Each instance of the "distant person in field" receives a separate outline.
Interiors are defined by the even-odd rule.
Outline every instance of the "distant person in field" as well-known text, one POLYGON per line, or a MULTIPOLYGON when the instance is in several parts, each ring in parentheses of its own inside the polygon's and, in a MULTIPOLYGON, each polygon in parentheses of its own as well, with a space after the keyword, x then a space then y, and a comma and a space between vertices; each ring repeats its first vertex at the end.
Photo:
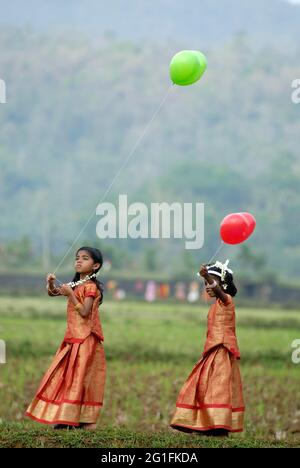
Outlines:
POLYGON ((244 408, 242 385, 238 362, 240 355, 235 330, 235 308, 233 298, 237 292, 233 279, 232 271, 227 268, 228 260, 224 265, 220 262, 210 265, 201 265, 198 275, 204 278, 206 293, 211 298, 215 298, 214 302, 209 309, 207 335, 203 354, 193 369, 178 395, 175 412, 171 422, 171 427, 184 432, 196 432, 208 435, 226 435, 230 432, 239 432, 243 430, 244 408))
POLYGON ((106 370, 106 364, 103 343, 104 339, 98 311, 99 306, 102 302, 103 294, 102 284, 97 280, 96 276, 103 263, 102 253, 97 249, 89 247, 82 247, 76 252, 75 269, 76 273, 71 283, 62 285, 58 287, 54 286, 55 275, 47 274, 47 289, 50 296, 64 296, 68 297, 67 306, 67 328, 63 341, 56 354, 51 365, 42 380, 35 396, 25 414, 34 420, 46 424, 53 424, 55 429, 79 427, 86 429, 95 429, 103 400, 106 370))

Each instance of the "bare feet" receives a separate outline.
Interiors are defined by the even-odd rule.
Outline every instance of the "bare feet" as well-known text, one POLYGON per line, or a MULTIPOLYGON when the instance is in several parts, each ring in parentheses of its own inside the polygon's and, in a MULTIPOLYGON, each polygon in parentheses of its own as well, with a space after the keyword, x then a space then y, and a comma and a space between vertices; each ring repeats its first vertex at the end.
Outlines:
POLYGON ((95 423, 81 423, 80 426, 82 429, 87 430, 93 430, 97 429, 97 424, 95 423))
POLYGON ((204 430, 204 435, 210 436, 221 437, 228 437, 229 435, 229 431, 225 429, 217 428, 219 429, 213 429, 205 431, 204 430))
POLYGON ((56 424, 52 427, 56 430, 75 429, 76 427, 77 426, 62 424, 56 424))

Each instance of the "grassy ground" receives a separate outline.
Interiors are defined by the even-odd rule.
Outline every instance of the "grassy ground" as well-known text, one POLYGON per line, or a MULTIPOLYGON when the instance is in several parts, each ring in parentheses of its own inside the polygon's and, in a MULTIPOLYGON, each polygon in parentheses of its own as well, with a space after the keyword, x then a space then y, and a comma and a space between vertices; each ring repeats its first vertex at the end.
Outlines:
POLYGON ((246 425, 244 433, 221 440, 213 440, 195 435, 185 435, 172 431, 168 426, 174 407, 178 391, 200 355, 204 344, 207 306, 180 304, 175 305, 105 302, 100 309, 105 336, 105 347, 108 370, 104 406, 99 423, 99 430, 92 434, 79 431, 53 432, 51 428, 45 427, 24 418, 23 413, 34 394, 38 384, 62 339, 65 328, 65 298, 19 298, 1 297, 0 302, 0 338, 6 341, 8 362, 0 367, 0 422, 0 446, 69 446, 128 447, 133 446, 152 447, 245 446, 300 446, 300 406, 299 385, 300 365, 291 363, 292 340, 300 337, 300 313, 296 311, 251 309, 241 308, 237 310, 237 332, 242 355, 241 366, 246 404, 246 425))
POLYGON ((45 428, 30 427, 22 423, 7 423, 2 426, 0 441, 0 447, 5 448, 42 448, 46 447, 73 448, 139 448, 143 447, 150 448, 253 448, 286 448, 299 447, 299 438, 290 436, 288 440, 277 441, 272 437, 245 437, 231 436, 227 438, 212 438, 198 435, 198 434, 187 435, 179 433, 171 433, 167 431, 145 432, 133 431, 123 428, 115 428, 107 426, 92 432, 77 430, 54 431, 49 428, 45 428))

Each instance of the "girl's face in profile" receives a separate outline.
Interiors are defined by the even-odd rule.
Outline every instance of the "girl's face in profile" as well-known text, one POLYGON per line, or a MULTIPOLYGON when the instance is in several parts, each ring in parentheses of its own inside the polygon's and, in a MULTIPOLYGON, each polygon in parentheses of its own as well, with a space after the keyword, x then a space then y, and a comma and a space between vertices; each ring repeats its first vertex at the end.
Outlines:
MULTIPOLYGON (((213 290, 209 287, 209 283, 205 280, 205 289, 207 294, 211 297, 216 297, 216 296, 213 290)), ((211 275, 214 280, 219 284, 217 285, 220 285, 220 281, 218 276, 212 275, 211 275)))
POLYGON ((78 273, 84 273, 88 274, 94 271, 99 265, 100 264, 95 264, 93 259, 88 252, 84 250, 81 250, 77 252, 75 262, 75 271, 78 273))

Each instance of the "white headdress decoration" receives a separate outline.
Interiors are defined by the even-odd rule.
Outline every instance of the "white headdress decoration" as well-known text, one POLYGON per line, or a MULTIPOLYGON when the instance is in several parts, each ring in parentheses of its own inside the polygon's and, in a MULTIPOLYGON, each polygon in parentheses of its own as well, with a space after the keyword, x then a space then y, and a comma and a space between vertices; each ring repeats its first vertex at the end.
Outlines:
POLYGON ((210 273, 220 277, 222 282, 224 282, 225 278, 225 276, 227 272, 232 274, 233 272, 232 270, 228 268, 229 259, 228 258, 224 264, 223 265, 220 261, 216 261, 215 264, 208 266, 208 273, 210 273), (222 271, 220 273, 213 270, 212 269, 214 268, 218 268, 222 271))

